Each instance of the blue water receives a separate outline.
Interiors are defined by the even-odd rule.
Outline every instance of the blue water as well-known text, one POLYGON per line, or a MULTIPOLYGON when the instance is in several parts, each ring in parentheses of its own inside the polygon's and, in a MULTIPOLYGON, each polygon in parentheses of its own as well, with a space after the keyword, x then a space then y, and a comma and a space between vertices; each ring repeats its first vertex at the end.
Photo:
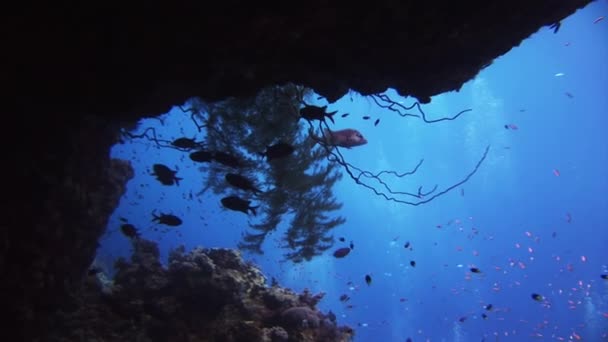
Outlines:
MULTIPOLYGON (((345 205, 339 212, 348 222, 332 231, 337 244, 321 256, 296 264, 283 260, 284 249, 280 249, 281 230, 272 234, 264 245, 264 255, 244 253, 245 258, 259 264, 269 279, 274 276, 283 287, 327 293, 318 308, 335 312, 339 323, 355 327, 357 341, 456 341, 556 341, 563 340, 608 341, 608 282, 599 276, 608 273, 608 111, 608 19, 593 24, 598 16, 608 16, 608 3, 596 1, 565 20, 556 35, 546 26, 501 57, 457 91, 435 96, 431 103, 422 107, 430 119, 450 116, 466 108, 473 109, 454 120, 428 124, 417 118, 400 116, 353 92, 327 108, 351 115, 342 119, 338 114, 333 129, 354 128, 362 132, 369 144, 341 151, 348 162, 375 173, 384 170, 409 171, 424 157, 424 162, 415 176, 390 181, 394 189, 416 192, 419 186, 445 188, 463 179, 474 167, 487 145, 491 146, 486 160, 467 183, 424 205, 412 206, 385 200, 346 176, 334 186, 335 197, 345 205), (343 260, 332 257, 333 250, 352 241, 355 247, 343 260), (344 304, 338 299, 344 293, 352 298, 344 304), (542 294, 543 301, 532 300, 531 293, 542 294), (367 273, 373 278, 369 286, 363 280, 367 273), (480 268, 481 274, 470 273, 470 267, 480 268), (412 250, 403 247, 409 240, 412 250), (504 128, 511 123, 518 129, 504 128), (492 303, 492 311, 483 309, 492 303)), ((111 156, 130 160, 136 172, 102 239, 98 259, 108 264, 117 256, 129 256, 130 242, 117 231, 122 216, 140 228, 145 238, 158 241, 165 261, 169 250, 177 246, 236 247, 249 219, 245 214, 224 210, 218 200, 225 195, 199 194, 205 176, 184 152, 159 147, 145 139, 133 139, 114 147, 111 156), (184 178, 178 186, 162 186, 149 174, 153 163, 162 163, 179 170, 178 176, 184 178), (153 210, 180 216, 185 223, 178 229, 160 230, 150 222, 153 210)), ((158 119, 142 120, 135 134, 153 126, 159 139, 172 140, 179 137, 201 137, 189 117, 177 107, 158 119)), ((388 96, 407 105, 415 102, 388 89, 388 96)))

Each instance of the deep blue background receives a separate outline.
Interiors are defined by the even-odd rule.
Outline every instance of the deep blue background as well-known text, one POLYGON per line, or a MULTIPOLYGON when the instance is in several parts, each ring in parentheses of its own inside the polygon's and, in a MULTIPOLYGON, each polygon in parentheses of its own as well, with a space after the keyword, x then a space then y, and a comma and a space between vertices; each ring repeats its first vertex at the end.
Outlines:
MULTIPOLYGON (((423 108, 430 118, 450 116, 465 108, 474 109, 454 121, 426 124, 417 118, 403 118, 379 108, 371 100, 353 93, 328 107, 351 115, 337 120, 332 129, 357 128, 370 141, 367 145, 342 151, 348 162, 367 170, 411 170, 421 157, 426 160, 416 176, 390 181, 393 188, 415 192, 419 185, 446 187, 464 177, 478 161, 486 145, 492 145, 487 159, 475 176, 460 188, 426 205, 414 207, 388 202, 344 177, 335 188, 338 199, 345 204, 340 212, 348 221, 333 232, 354 242, 356 248, 345 259, 333 259, 330 251, 313 261, 295 265, 281 260, 283 251, 277 248, 280 232, 270 237, 264 255, 243 255, 259 264, 268 277, 275 276, 283 286, 327 293, 319 308, 334 311, 341 323, 356 327, 356 341, 404 341, 409 336, 415 341, 479 341, 576 340, 575 334, 586 341, 608 341, 608 281, 600 279, 600 274, 608 272, 608 45, 608 19, 595 24, 593 20, 608 13, 607 2, 595 2, 563 21, 557 35, 546 26, 496 61, 458 91, 437 96, 423 108), (545 304, 531 300, 531 292, 545 295, 545 304), (494 308, 485 320, 480 317, 489 302, 494 308), (342 293, 352 298, 347 304, 337 300, 342 293), (480 267, 482 274, 469 274, 470 266, 480 267), (364 284, 365 273, 373 277, 371 286, 364 284), (403 248, 405 241, 412 243, 413 252, 403 248), (503 128, 506 123, 519 126, 517 130, 503 128), (362 115, 371 115, 373 120, 361 120, 362 115), (377 127, 372 124, 375 118, 382 119, 377 127), (416 260, 415 269, 408 261, 416 260)), ((118 255, 129 256, 130 242, 117 231, 120 216, 139 226, 147 239, 159 240, 164 260, 169 249, 178 246, 235 247, 248 220, 245 215, 221 209, 218 195, 198 195, 204 175, 185 153, 156 147, 147 140, 136 139, 113 149, 112 156, 131 160, 137 173, 110 222, 97 258, 109 266, 118 255), (184 178, 179 187, 163 187, 148 173, 155 162, 179 169, 179 176, 184 178), (164 232, 155 231, 150 221, 153 210, 182 216, 184 226, 164 232)), ((164 125, 157 120, 142 120, 139 131, 154 126, 162 139, 170 140, 183 136, 195 137, 197 131, 187 115, 176 108, 163 117, 164 125)), ((416 99, 406 98, 403 104, 410 104, 416 99)))

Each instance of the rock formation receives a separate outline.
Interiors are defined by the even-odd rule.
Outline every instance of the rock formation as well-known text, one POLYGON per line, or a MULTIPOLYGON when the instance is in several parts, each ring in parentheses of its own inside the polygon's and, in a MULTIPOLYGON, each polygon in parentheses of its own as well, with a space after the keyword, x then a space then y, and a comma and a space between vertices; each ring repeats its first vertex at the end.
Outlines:
POLYGON ((141 239, 133 239, 134 250, 130 261, 119 259, 116 263, 117 272, 112 282, 108 280, 102 272, 87 276, 81 287, 71 298, 71 303, 48 317, 51 327, 47 341, 148 341, 152 342, 183 341, 199 342, 216 341, 235 342, 239 341, 282 342, 292 341, 329 342, 350 341, 353 335, 352 328, 338 326, 335 315, 318 311, 315 306, 323 295, 312 295, 307 291, 299 295, 289 290, 276 286, 267 286, 265 278, 259 270, 252 265, 244 262, 235 250, 197 248, 187 253, 182 247, 170 252, 168 267, 161 266, 158 247, 154 242, 141 239))

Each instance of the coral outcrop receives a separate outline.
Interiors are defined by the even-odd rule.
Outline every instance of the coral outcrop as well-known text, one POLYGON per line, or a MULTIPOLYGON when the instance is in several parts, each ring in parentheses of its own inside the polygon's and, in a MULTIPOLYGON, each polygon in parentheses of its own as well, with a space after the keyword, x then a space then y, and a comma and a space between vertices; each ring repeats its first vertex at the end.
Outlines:
POLYGON ((72 309, 62 309, 51 316, 53 329, 48 338, 52 341, 164 341, 272 342, 305 341, 350 341, 353 336, 353 329, 343 326, 338 326, 335 315, 319 311, 316 306, 324 294, 313 295, 308 291, 298 294, 278 286, 267 286, 265 277, 254 265, 244 262, 237 251, 228 249, 208 249, 198 248, 186 253, 183 247, 171 251, 167 267, 160 264, 158 246, 153 242, 137 238, 133 243, 134 249, 131 260, 119 259, 115 264, 117 271, 112 283, 107 282, 102 273, 88 276, 80 291, 74 295, 72 309))

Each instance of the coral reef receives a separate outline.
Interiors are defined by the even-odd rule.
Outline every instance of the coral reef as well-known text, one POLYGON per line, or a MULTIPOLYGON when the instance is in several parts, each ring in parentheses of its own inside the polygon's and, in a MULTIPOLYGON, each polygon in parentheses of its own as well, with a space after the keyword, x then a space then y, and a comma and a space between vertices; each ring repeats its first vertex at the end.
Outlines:
POLYGON ((71 309, 65 308, 50 316, 53 328, 48 338, 51 341, 168 341, 244 341, 278 342, 297 341, 351 341, 353 336, 353 329, 337 326, 336 317, 331 312, 324 314, 315 307, 324 294, 313 295, 308 291, 298 294, 277 286, 267 286, 265 277, 254 265, 244 262, 237 251, 228 249, 208 249, 198 248, 186 253, 183 247, 173 250, 170 255, 167 268, 160 264, 158 246, 154 242, 136 238, 133 242, 134 250, 130 260, 118 259, 115 266, 117 271, 112 283, 108 283, 102 272, 88 276, 81 289, 73 296, 71 309))

